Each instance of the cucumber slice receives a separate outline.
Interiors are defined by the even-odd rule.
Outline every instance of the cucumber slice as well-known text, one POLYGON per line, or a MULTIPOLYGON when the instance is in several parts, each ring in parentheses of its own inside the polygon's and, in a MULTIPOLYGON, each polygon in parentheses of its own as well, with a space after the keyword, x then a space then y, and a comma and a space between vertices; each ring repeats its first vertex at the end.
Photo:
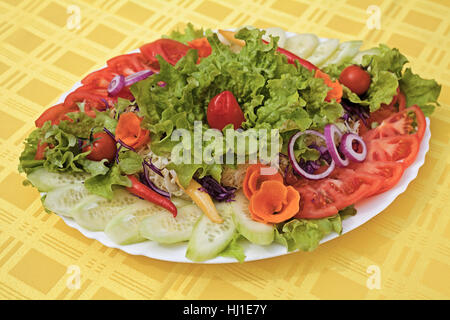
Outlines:
POLYGON ((340 44, 338 50, 321 66, 327 66, 333 64, 337 64, 342 63, 345 59, 349 59, 354 57, 359 51, 359 49, 362 45, 362 41, 347 41, 349 42, 344 42, 340 44))
POLYGON ((360 63, 361 65, 364 56, 367 55, 378 55, 380 54, 380 50, 377 48, 373 48, 363 51, 359 52, 353 59, 352 62, 359 65, 360 63))
POLYGON ((242 191, 236 192, 235 202, 234 200, 231 204, 233 212, 233 220, 235 223, 238 232, 251 242, 260 245, 268 245, 272 243, 274 239, 275 230, 273 225, 264 224, 253 220, 251 217, 248 207, 249 202, 245 196, 242 191))
POLYGON ((336 51, 339 45, 339 40, 335 39, 329 39, 319 44, 310 57, 308 57, 308 61, 319 67, 336 51))
POLYGON ((77 206, 86 198, 89 196, 89 193, 83 184, 76 184, 72 185, 69 185, 51 190, 46 195, 44 202, 44 206, 51 211, 57 214, 64 216, 71 217, 71 211, 77 206))
POLYGON ((266 33, 264 34, 262 38, 265 40, 270 42, 270 36, 275 37, 279 37, 278 44, 279 47, 283 47, 284 48, 286 41, 286 36, 285 32, 282 28, 276 27, 273 27, 265 29, 266 33))
POLYGON ((317 36, 313 34, 300 34, 286 39, 285 47, 284 48, 289 51, 304 59, 309 57, 314 51, 319 44, 319 40, 317 36))
POLYGON ((139 198, 133 195, 124 189, 120 188, 114 190, 112 201, 99 196, 93 195, 88 197, 78 206, 71 212, 73 217, 80 226, 93 231, 103 231, 110 220, 126 207, 139 201, 139 198))
POLYGON ((54 189, 60 187, 68 185, 76 184, 84 182, 89 175, 85 173, 62 173, 50 172, 44 168, 40 168, 27 175, 27 179, 41 192, 46 192, 54 189))
POLYGON ((206 215, 203 215, 197 222, 194 227, 188 246, 186 253, 187 258, 193 261, 199 262, 214 258, 222 251, 223 251, 233 238, 236 229, 232 217, 231 205, 228 203, 219 203, 215 206, 224 220, 224 222, 220 224, 212 222, 206 215))
POLYGON ((175 243, 189 240, 196 221, 203 215, 201 210, 197 205, 191 204, 183 207, 178 208, 178 212, 176 217, 166 211, 157 213, 144 219, 140 225, 140 232, 142 236, 148 239, 156 241, 160 243, 175 243))
POLYGON ((109 221, 105 228, 105 234, 116 243, 123 245, 140 242, 146 240, 139 232, 139 226, 142 220, 143 220, 147 217, 160 213, 167 215, 171 213, 161 207, 147 201, 141 200, 137 201, 137 202, 123 209, 109 221))

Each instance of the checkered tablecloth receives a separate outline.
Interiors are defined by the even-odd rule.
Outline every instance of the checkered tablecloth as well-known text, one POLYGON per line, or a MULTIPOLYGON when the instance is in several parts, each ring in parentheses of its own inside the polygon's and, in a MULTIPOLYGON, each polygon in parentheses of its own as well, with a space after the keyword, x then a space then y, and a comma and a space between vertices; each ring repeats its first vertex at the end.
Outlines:
POLYGON ((0 0, 0 284, 0 298, 11 299, 245 299, 406 299, 450 299, 450 158, 450 58, 450 0, 413 1, 373 0, 258 0, 250 1, 234 0, 112 1, 0 0), (129 255, 84 237, 77 231, 66 226, 60 218, 43 210, 37 190, 21 185, 24 177, 17 172, 18 159, 24 139, 34 127, 33 120, 85 74, 103 65, 108 58, 130 51, 190 21, 198 26, 222 28, 252 25, 260 27, 279 26, 289 31, 315 33, 322 37, 334 37, 344 40, 363 39, 365 49, 382 42, 397 47, 409 57, 414 71, 442 83, 441 106, 431 117, 431 140, 429 152, 417 178, 393 204, 371 221, 346 235, 325 244, 312 253, 296 253, 281 257, 241 264, 215 265, 178 264, 129 255), (381 29, 371 28, 366 22, 379 14, 381 29), (380 286, 370 286, 377 274, 380 286), (78 270, 80 274, 80 288, 76 284, 78 270))

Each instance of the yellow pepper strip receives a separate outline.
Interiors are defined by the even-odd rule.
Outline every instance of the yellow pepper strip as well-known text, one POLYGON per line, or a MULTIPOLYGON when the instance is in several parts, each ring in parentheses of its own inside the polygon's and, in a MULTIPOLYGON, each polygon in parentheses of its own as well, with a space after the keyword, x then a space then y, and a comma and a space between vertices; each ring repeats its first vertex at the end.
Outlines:
POLYGON ((245 41, 240 39, 236 39, 235 36, 236 32, 231 31, 221 30, 219 29, 218 31, 224 38, 233 43, 241 47, 245 46, 245 41))
POLYGON ((212 222, 217 223, 223 223, 224 220, 222 218, 219 214, 211 198, 208 193, 199 190, 202 186, 196 181, 192 179, 189 184, 187 188, 184 188, 179 182, 177 178, 176 181, 179 186, 194 202, 212 222))

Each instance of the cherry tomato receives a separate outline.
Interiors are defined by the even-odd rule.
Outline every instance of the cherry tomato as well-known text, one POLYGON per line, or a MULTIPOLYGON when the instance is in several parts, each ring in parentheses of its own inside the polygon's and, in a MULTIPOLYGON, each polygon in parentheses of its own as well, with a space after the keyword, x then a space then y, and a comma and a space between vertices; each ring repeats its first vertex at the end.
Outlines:
POLYGON ((233 124, 235 130, 238 129, 245 120, 244 115, 237 101, 233 94, 229 91, 223 91, 223 92, 215 96, 209 103, 207 110, 207 120, 210 127, 215 129, 222 130, 225 126, 229 124, 233 124))
POLYGON ((90 160, 95 161, 99 161, 103 159, 107 159, 110 162, 114 161, 115 155, 117 150, 116 141, 105 132, 98 132, 93 135, 93 142, 89 144, 86 141, 83 145, 82 152, 92 151, 85 157, 90 160))
POLYGON ((170 39, 160 39, 153 42, 147 44, 141 47, 140 50, 142 54, 147 61, 147 64, 154 70, 159 70, 159 64, 156 58, 157 55, 161 55, 163 59, 173 65, 175 65, 191 48, 187 46, 180 42, 170 39))
POLYGON ((370 86, 371 80, 369 73, 360 67, 356 65, 352 65, 345 68, 341 73, 339 78, 339 82, 346 86, 353 92, 358 95, 362 95, 368 90, 370 86))

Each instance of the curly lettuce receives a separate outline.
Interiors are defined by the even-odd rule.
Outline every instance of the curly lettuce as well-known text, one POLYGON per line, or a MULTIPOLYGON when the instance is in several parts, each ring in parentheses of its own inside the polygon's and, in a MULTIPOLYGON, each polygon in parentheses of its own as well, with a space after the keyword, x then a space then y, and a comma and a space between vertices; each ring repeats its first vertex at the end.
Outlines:
MULTIPOLYGON (((171 136, 175 129, 193 130, 195 120, 206 123, 206 113, 210 99, 227 89, 234 94, 247 120, 242 125, 242 129, 277 129, 281 132, 292 132, 311 128, 322 129, 326 124, 335 122, 343 113, 343 107, 335 102, 326 102, 325 97, 330 89, 322 79, 315 78, 313 73, 301 66, 289 64, 285 56, 277 52, 277 39, 272 38, 270 44, 265 44, 260 40, 263 32, 256 29, 242 29, 235 36, 247 42, 239 53, 235 53, 227 46, 221 43, 216 34, 206 31, 208 41, 212 48, 212 54, 198 62, 197 52, 191 49, 174 67, 159 57, 160 73, 132 85, 131 91, 135 97, 141 113, 144 117, 144 124, 152 133, 152 151, 160 155, 168 155, 178 142, 172 141, 171 136), (166 87, 157 86, 160 81, 166 82, 166 87)), ((195 169, 195 165, 171 165, 178 175, 183 177, 183 181, 188 181, 197 173, 214 175, 210 171, 218 172, 217 166, 202 165, 195 169)), ((210 142, 204 142, 204 148, 210 142)), ((209 128, 205 123, 205 129, 209 128)))
MULTIPOLYGON (((422 110, 426 116, 429 116, 439 104, 437 100, 440 93, 441 87, 435 80, 430 80, 424 79, 412 72, 411 68, 404 68, 409 61, 397 48, 391 48, 381 43, 378 47, 370 50, 377 53, 363 56, 361 66, 368 71, 372 80, 368 92, 362 96, 357 95, 344 86, 344 97, 353 103, 368 107, 371 113, 378 110, 382 104, 389 104, 397 93, 398 86, 405 95, 407 107, 417 104, 422 110)), ((340 64, 327 66, 324 70, 327 73, 334 79, 339 78, 340 73, 348 66, 353 64, 352 61, 346 61, 340 64)))

